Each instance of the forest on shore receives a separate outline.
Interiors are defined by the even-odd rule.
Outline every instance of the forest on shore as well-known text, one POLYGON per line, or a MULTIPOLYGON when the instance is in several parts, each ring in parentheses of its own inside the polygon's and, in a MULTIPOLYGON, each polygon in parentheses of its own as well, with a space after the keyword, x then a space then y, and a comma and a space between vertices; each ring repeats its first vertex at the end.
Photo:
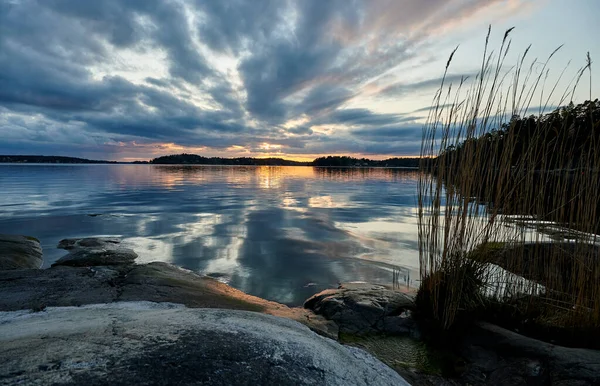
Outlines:
POLYGON ((237 165, 282 166, 305 166, 328 167, 404 167, 417 168, 419 165, 419 158, 392 158, 384 160, 373 160, 362 158, 361 159, 347 156, 334 156, 320 157, 311 162, 303 162, 287 160, 280 158, 253 158, 245 157, 239 158, 205 157, 197 155, 185 154, 171 155, 155 158, 149 162, 153 164, 194 164, 217 165, 237 165))
POLYGON ((398 167, 417 168, 419 164, 419 158, 391 158, 384 160, 372 160, 364 158, 360 159, 346 156, 334 156, 320 157, 312 161, 305 162, 288 160, 281 158, 263 158, 241 157, 237 158, 209 157, 185 153, 181 154, 168 155, 155 158, 149 161, 122 162, 101 160, 91 160, 83 158, 60 156, 22 155, 0 155, 0 163, 37 163, 76 164, 126 164, 130 163, 137 164, 172 164, 195 165, 270 166, 305 166, 328 167, 398 167))

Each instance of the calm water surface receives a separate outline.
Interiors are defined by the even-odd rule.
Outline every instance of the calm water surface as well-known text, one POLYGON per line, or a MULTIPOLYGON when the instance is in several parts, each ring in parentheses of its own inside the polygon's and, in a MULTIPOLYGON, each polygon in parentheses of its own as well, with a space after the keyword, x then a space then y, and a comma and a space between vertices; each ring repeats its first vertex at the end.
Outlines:
POLYGON ((138 262, 164 261, 204 274, 210 275, 250 294, 292 305, 300 304, 313 293, 336 286, 338 282, 358 280, 392 285, 392 269, 400 267, 402 284, 414 286, 418 271, 418 255, 416 213, 417 171, 397 169, 324 169, 308 167, 243 167, 124 165, 0 165, 0 232, 35 236, 41 240, 46 268, 67 252, 55 248, 61 239, 70 237, 119 236, 140 255, 138 262))

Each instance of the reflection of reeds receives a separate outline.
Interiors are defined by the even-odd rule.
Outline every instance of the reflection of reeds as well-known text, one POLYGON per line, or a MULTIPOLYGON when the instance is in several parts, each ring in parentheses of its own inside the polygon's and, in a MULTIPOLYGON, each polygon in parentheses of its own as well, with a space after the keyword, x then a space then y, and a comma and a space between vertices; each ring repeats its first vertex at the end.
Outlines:
POLYGON ((411 287, 411 281, 410 270, 404 267, 394 266, 391 267, 392 277, 392 290, 401 290, 403 286, 408 291, 411 287))
POLYGON ((392 270, 392 288, 395 290, 399 290, 401 287, 401 274, 402 276, 402 281, 407 284, 405 284, 408 289, 410 285, 410 272, 407 270, 402 270, 399 268, 394 267, 392 270))
POLYGON ((547 92, 548 63, 558 50, 552 52, 536 76, 533 71, 535 60, 526 67, 527 49, 511 69, 505 73, 505 60, 510 48, 509 29, 505 34, 497 54, 489 51, 490 30, 487 36, 480 71, 474 79, 463 79, 458 85, 446 84, 445 76, 456 50, 449 57, 441 87, 434 97, 434 105, 424 130, 421 153, 422 159, 418 201, 420 264, 422 280, 420 300, 445 329, 452 325, 459 311, 480 306, 484 301, 482 294, 493 293, 495 300, 524 295, 544 305, 547 316, 561 309, 561 323, 568 325, 600 325, 600 266, 596 249, 588 246, 596 242, 600 224, 600 142, 597 101, 558 110, 543 116, 545 108, 554 98, 560 107, 570 98, 586 70, 591 70, 590 58, 561 96, 555 96, 558 82, 547 92), (563 248, 524 248, 525 243, 539 243, 544 236, 539 233, 527 234, 511 220, 510 215, 525 215, 536 221, 545 221, 592 235, 591 240, 577 239, 567 251, 563 248), (540 106, 537 117, 519 118, 527 113, 538 97, 540 106), (492 254, 474 254, 475 247, 494 245, 492 254), (520 277, 527 270, 535 270, 535 280, 522 281, 520 277), (507 270, 489 269, 493 263, 507 270), (540 298, 540 285, 544 288, 540 298))

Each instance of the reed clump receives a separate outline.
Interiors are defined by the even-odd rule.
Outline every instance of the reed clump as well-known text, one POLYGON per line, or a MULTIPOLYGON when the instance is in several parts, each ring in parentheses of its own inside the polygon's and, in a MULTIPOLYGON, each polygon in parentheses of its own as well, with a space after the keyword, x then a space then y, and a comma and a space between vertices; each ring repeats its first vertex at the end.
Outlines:
MULTIPOLYGON (((421 311, 437 321, 442 329, 450 329, 462 312, 482 315, 482 310, 509 304, 520 318, 529 318, 553 328, 600 328, 600 268, 599 253, 600 211, 600 101, 591 99, 577 106, 571 102, 587 73, 591 84, 591 61, 590 56, 560 94, 557 87, 568 71, 564 69, 554 85, 544 85, 549 77, 549 63, 559 49, 552 52, 546 60, 528 59, 528 48, 512 66, 505 63, 511 46, 511 29, 506 30, 498 51, 490 51, 491 28, 487 34, 480 71, 473 79, 464 78, 457 84, 446 84, 444 80, 434 98, 432 109, 423 133, 418 200, 420 267, 422 280, 418 300, 421 311), (548 112, 553 105, 560 107, 548 112)), ((447 62, 444 79, 454 56, 456 49, 447 62)))

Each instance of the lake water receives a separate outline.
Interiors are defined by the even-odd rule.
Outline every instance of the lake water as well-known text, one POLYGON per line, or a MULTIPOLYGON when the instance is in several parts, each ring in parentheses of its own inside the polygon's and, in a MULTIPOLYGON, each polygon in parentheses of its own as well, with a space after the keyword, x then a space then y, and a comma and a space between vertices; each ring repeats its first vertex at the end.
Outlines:
POLYGON ((46 268, 67 252, 55 248, 62 238, 101 236, 119 236, 140 255, 138 262, 164 261, 216 278, 247 293, 290 305, 299 305, 312 294, 345 281, 364 281, 392 285, 393 269, 400 269, 400 285, 416 287, 419 267, 416 218, 417 171, 401 169, 326 169, 307 167, 246 167, 127 165, 0 165, 0 233, 32 235, 41 240, 46 268))

